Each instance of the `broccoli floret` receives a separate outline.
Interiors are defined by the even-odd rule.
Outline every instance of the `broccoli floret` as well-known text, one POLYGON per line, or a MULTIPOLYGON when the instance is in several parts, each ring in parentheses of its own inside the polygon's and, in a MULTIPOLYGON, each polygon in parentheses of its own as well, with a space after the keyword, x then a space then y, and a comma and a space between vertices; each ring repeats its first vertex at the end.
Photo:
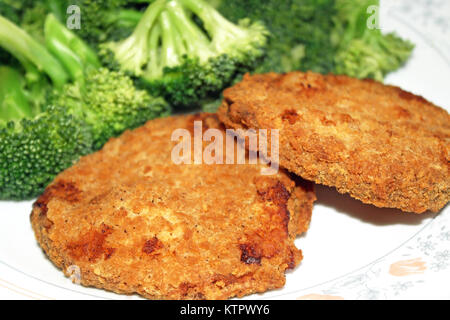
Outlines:
POLYGON ((168 114, 170 110, 166 102, 161 98, 153 98, 145 90, 139 90, 135 87, 131 78, 119 72, 113 72, 100 68, 96 54, 51 14, 45 19, 45 47, 12 22, 0 16, 0 45, 19 60, 23 68, 15 70, 10 67, 0 67, 0 199, 26 199, 38 195, 59 172, 73 164, 79 157, 99 148, 111 137, 119 134, 126 129, 135 127, 152 118, 168 114))
POLYGON ((136 0, 132 1, 124 0, 77 0, 73 1, 65 0, 60 1, 67 1, 67 5, 74 4, 80 6, 82 17, 82 27, 76 31, 77 35, 84 39, 91 46, 96 47, 101 42, 118 40, 129 35, 136 26, 143 14, 139 10, 139 6, 129 2, 140 2, 136 0))
POLYGON ((140 76, 143 72, 144 67, 147 63, 150 49, 148 45, 150 36, 150 29, 156 24, 158 16, 164 8, 166 0, 158 0, 148 7, 141 20, 134 31, 129 37, 122 41, 109 43, 103 47, 107 53, 110 50, 113 55, 112 57, 117 61, 121 69, 135 75, 140 76))
POLYGON ((0 200, 20 200, 32 198, 39 194, 53 179, 57 173, 72 165, 80 156, 91 152, 92 146, 91 133, 83 120, 68 113, 65 107, 49 107, 46 112, 40 114, 32 119, 25 119, 14 122, 10 122, 5 126, 0 126, 0 200))
POLYGON ((334 19, 336 27, 332 35, 333 40, 338 49, 335 58, 336 67, 335 72, 339 74, 345 74, 353 77, 362 78, 371 78, 382 82, 385 75, 391 71, 395 70, 402 66, 411 55, 414 45, 408 41, 404 40, 392 33, 384 35, 379 29, 369 29, 366 24, 368 17, 367 8, 372 5, 379 5, 379 0, 359 0, 355 1, 337 0, 336 3, 337 13, 334 19))
POLYGON ((331 44, 330 34, 334 28, 332 18, 335 12, 334 5, 335 0, 245 0, 223 0, 219 2, 218 9, 224 16, 235 22, 246 17, 254 21, 259 20, 265 24, 270 33, 266 57, 254 72, 286 72, 294 70, 310 70, 323 73, 333 72, 334 63, 334 50, 331 44))
POLYGON ((379 5, 379 0, 288 0, 284 1, 272 0, 221 0, 217 9, 234 22, 244 17, 248 17, 253 20, 260 20, 264 22, 271 33, 267 56, 261 65, 257 67, 256 72, 285 72, 295 70, 310 70, 323 73, 339 73, 361 78, 367 77, 382 80, 387 73, 398 68, 409 58, 413 45, 407 41, 401 39, 393 34, 383 35, 380 30, 370 30, 366 25, 368 17, 367 10, 371 5, 379 5))
POLYGON ((146 91, 136 89, 132 79, 120 72, 110 71, 104 68, 97 70, 92 70, 87 73, 84 85, 82 86, 78 83, 67 84, 62 90, 55 93, 52 98, 53 105, 64 106, 72 110, 76 110, 91 128, 93 139, 93 149, 100 149, 110 138, 120 134, 127 129, 133 129, 143 124, 150 119, 170 114, 170 106, 161 98, 155 98, 149 95, 146 91))
POLYGON ((384 35, 375 31, 376 35, 369 35, 359 39, 354 39, 349 42, 346 47, 339 51, 336 56, 336 74, 343 74, 362 79, 369 78, 374 79, 382 82, 386 74, 401 67, 410 56, 414 45, 408 41, 402 39, 392 33, 384 35))
POLYGON ((110 66, 118 65, 120 69, 139 78, 145 88, 155 95, 163 95, 174 107, 196 106, 209 96, 218 96, 223 88, 230 84, 237 76, 253 69, 264 55, 267 36, 266 28, 259 22, 251 23, 245 19, 238 24, 232 23, 226 19, 211 5, 201 0, 156 0, 145 11, 142 18, 131 36, 119 42, 107 43, 103 46, 103 60, 110 66), (115 59, 112 63, 109 59, 115 59))

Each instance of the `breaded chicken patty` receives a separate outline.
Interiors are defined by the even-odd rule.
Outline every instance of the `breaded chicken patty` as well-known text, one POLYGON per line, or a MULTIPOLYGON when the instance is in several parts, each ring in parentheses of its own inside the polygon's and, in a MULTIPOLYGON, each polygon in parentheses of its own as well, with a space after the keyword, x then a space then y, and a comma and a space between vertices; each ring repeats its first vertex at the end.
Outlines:
MULTIPOLYGON (((215 115, 201 114, 189 116, 178 116, 150 121, 144 126, 109 141, 101 151, 82 158, 77 164, 60 174, 34 204, 31 220, 38 242, 53 263, 69 275, 72 266, 77 266, 81 273, 81 284, 127 294, 136 293, 150 299, 225 299, 282 287, 285 282, 285 270, 297 267, 303 255, 294 245, 295 236, 308 228, 315 196, 311 184, 280 171, 274 175, 262 175, 260 169, 267 165, 233 164, 174 164, 170 155, 177 141, 170 141, 173 130, 185 128, 193 132, 193 121, 202 121, 203 129, 218 128, 225 134, 215 115)), ((209 144, 204 141, 203 148, 209 144)))
POLYGON ((370 80, 357 80, 346 76, 324 75, 312 73, 293 72, 284 75, 274 74, 247 76, 238 84, 224 91, 224 100, 219 110, 219 118, 230 128, 280 129, 280 166, 306 179, 322 184, 336 187, 338 191, 375 206, 398 208, 404 211, 421 213, 427 210, 438 211, 450 200, 450 117, 447 112, 422 98, 393 86, 389 86, 370 80))

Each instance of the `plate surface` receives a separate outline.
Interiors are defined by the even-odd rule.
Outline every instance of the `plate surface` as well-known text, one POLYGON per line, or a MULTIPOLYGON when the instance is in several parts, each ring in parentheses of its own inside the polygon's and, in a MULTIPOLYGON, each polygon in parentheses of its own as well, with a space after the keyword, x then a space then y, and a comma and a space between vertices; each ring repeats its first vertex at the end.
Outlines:
MULTIPOLYGON (((339 194, 332 188, 317 186, 318 200, 314 209, 310 231, 295 242, 303 251, 305 258, 298 268, 288 273, 286 286, 282 289, 248 297, 258 299, 412 299, 450 298, 450 290, 445 284, 450 283, 450 207, 446 207, 438 214, 428 213, 421 215, 407 214, 396 210, 375 208, 339 194)), ((407 90, 421 95, 450 112, 450 2, 443 0, 425 0, 413 1, 402 0, 398 1, 382 1, 381 14, 381 25, 384 31, 395 31, 400 35, 413 41, 416 45, 413 56, 406 66, 386 79, 386 83, 398 85, 407 90)), ((96 289, 82 287, 74 284, 52 265, 37 245, 29 221, 31 202, 0 202, 0 299, 138 299, 138 296, 122 296, 96 289)))

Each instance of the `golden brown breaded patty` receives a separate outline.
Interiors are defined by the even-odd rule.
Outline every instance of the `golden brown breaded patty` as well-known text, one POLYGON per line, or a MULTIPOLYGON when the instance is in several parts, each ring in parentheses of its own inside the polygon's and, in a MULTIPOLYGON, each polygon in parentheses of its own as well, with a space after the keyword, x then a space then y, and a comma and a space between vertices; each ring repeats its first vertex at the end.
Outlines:
POLYGON ((306 179, 337 188, 340 193, 348 193, 358 200, 380 207, 392 207, 411 212, 421 213, 427 210, 438 211, 450 200, 450 117, 447 112, 422 98, 396 87, 384 85, 375 81, 353 79, 346 76, 324 75, 312 73, 293 72, 284 75, 272 74, 245 76, 244 81, 224 91, 224 100, 219 110, 219 117, 227 127, 236 128, 280 129, 280 166, 306 179))
POLYGON ((179 142, 171 142, 171 133, 178 128, 192 129, 194 120, 203 120, 203 128, 223 128, 215 115, 201 114, 193 116, 178 116, 150 121, 144 126, 109 141, 101 151, 82 158, 76 165, 61 173, 34 204, 31 221, 38 241, 52 262, 68 275, 68 268, 73 265, 80 267, 82 284, 128 294, 137 293, 147 298, 162 299, 224 299, 282 287, 285 282, 285 271, 298 265, 303 256, 294 244, 294 237, 307 229, 315 196, 311 184, 294 178, 281 171, 271 176, 261 175, 260 170, 264 165, 175 165, 171 159, 172 148, 179 142))

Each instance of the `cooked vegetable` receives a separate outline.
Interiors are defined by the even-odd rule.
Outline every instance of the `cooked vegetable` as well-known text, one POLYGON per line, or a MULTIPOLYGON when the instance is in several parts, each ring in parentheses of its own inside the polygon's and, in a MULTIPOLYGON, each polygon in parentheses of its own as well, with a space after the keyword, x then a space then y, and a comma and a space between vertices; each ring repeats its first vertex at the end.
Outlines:
POLYGON ((120 68, 142 79, 146 88, 154 95, 162 95, 175 106, 190 106, 197 105, 204 99, 210 96, 217 96, 238 75, 254 69, 264 53, 267 33, 264 27, 257 22, 251 24, 248 20, 243 20, 238 24, 231 23, 209 4, 201 0, 156 0, 148 7, 139 23, 131 36, 119 42, 108 43, 104 45, 106 59, 114 58, 108 61, 110 66, 118 64, 120 68))
POLYGON ((79 157, 92 151, 92 140, 89 128, 83 120, 69 113, 62 107, 49 107, 46 111, 32 118, 8 122, 7 126, 0 126, 0 199, 19 200, 31 198, 39 194, 55 176, 59 172, 73 164, 79 157))
POLYGON ((335 26, 332 37, 338 49, 335 59, 335 73, 348 75, 353 77, 362 78, 371 78, 382 81, 386 74, 401 67, 410 56, 414 46, 413 44, 400 38, 392 33, 383 35, 380 29, 366 27, 368 18, 367 9, 372 5, 379 5, 379 0, 358 0, 354 1, 342 0, 336 0, 336 14, 334 18, 335 26))
POLYGON ((93 149, 96 150, 102 147, 110 138, 118 135, 127 129, 132 129, 144 124, 147 120, 167 115, 170 113, 170 109, 164 99, 150 96, 146 91, 136 89, 132 80, 121 72, 117 72, 102 68, 103 69, 88 71, 83 87, 79 82, 68 84, 63 88, 62 92, 55 95, 52 101, 52 104, 65 107, 78 112, 82 113, 82 117, 88 124, 91 128, 93 140, 93 149))
POLYGON ((67 6, 70 4, 76 4, 81 8, 82 20, 82 27, 75 32, 88 42, 91 46, 95 47, 100 43, 109 40, 117 40, 129 35, 137 24, 142 16, 141 12, 133 6, 129 8, 124 7, 131 2, 139 2, 136 0, 132 1, 124 0, 77 0, 73 1, 65 0, 59 0, 67 2, 67 6))
POLYGON ((145 91, 137 89, 129 77, 120 72, 114 72, 100 67, 96 54, 82 41, 50 14, 45 20, 44 36, 45 45, 40 43, 15 24, 0 16, 0 45, 16 58, 22 65, 16 69, 6 66, 0 67, 0 199, 25 199, 38 195, 57 173, 71 165, 81 156, 99 148, 111 137, 119 134, 128 128, 133 128, 152 118, 166 114, 171 110, 162 98, 154 98, 145 91))
MULTIPOLYGON (((46 48, 13 23, 0 16, 0 45, 7 50, 20 61, 25 71, 24 77, 17 70, 7 67, 3 67, 1 72, 0 95, 2 110, 0 114, 0 199, 23 199, 35 196, 52 180, 56 173, 69 166, 81 155, 85 154, 92 150, 92 138, 88 127, 84 121, 76 117, 63 107, 46 107, 45 113, 39 109, 44 106, 35 103, 38 96, 43 97, 52 90, 50 84, 50 80, 58 91, 68 80, 68 75, 60 62, 49 53, 46 48)), ((43 98, 38 101, 43 102, 43 98)))
POLYGON ((330 34, 334 27, 332 19, 335 13, 334 0, 287 0, 283 1, 273 0, 221 0, 217 9, 234 23, 247 17, 253 21, 262 21, 267 27, 271 34, 269 39, 268 54, 262 63, 256 68, 255 72, 285 72, 295 70, 312 70, 318 72, 327 73, 333 70, 335 51, 331 43, 330 34))
POLYGON ((19 0, 0 0, 0 14, 18 24, 35 38, 43 39, 43 27, 45 19, 43 19, 47 14, 52 13, 61 21, 68 17, 67 8, 72 5, 79 6, 81 13, 81 28, 74 30, 76 34, 84 39, 90 46, 95 47, 101 42, 108 40, 116 40, 128 36, 137 24, 142 16, 141 8, 147 5, 152 0, 19 0))
POLYGON ((30 64, 35 67, 40 71, 44 73, 51 79, 55 86, 59 87, 67 81, 67 74, 58 60, 49 53, 45 47, 34 39, 22 29, 10 21, 1 16, 0 17, 0 46, 2 47, 16 57, 24 66, 26 70, 31 72, 30 64))
POLYGON ((386 74, 399 68, 410 56, 413 46, 410 42, 404 40, 393 34, 383 35, 380 30, 367 28, 367 21, 370 15, 366 10, 372 5, 379 5, 379 0, 288 0, 284 1, 270 0, 222 0, 217 9, 234 22, 246 16, 253 20, 260 20, 266 24, 271 34, 267 57, 255 72, 265 72, 269 71, 284 72, 294 70, 311 70, 323 73, 332 72, 362 78, 373 78, 381 81, 386 74))
POLYGON ((0 120, 3 123, 13 120, 32 117, 32 110, 23 89, 24 81, 25 81, 21 74, 14 69, 7 66, 0 66, 0 120))

